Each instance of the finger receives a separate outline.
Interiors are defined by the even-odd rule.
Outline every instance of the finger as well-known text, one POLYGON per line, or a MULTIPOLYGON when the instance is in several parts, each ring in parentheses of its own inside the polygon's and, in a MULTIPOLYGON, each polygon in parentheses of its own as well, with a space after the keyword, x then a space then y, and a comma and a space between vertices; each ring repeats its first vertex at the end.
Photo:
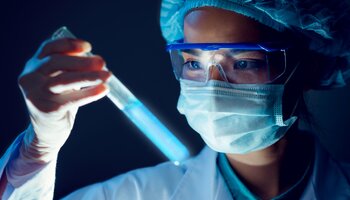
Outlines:
POLYGON ((98 56, 83 57, 79 56, 72 56, 59 54, 55 54, 50 56, 49 56, 42 59, 42 65, 38 70, 42 73, 48 75, 50 75, 58 71, 96 71, 100 70, 105 66, 105 62, 102 57, 98 56))
POLYGON ((53 77, 48 81, 47 86, 51 92, 57 94, 65 92, 72 90, 79 90, 82 88, 88 87, 95 86, 104 82, 111 76, 111 73, 107 71, 97 71, 93 72, 64 72, 57 76, 53 77))
POLYGON ((40 47, 35 55, 39 58, 43 58, 47 56, 52 54, 71 53, 76 53, 87 52, 91 51, 91 44, 86 41, 81 40, 77 39, 67 38, 59 38, 61 39, 49 40, 45 41, 40 47))
POLYGON ((64 111, 68 110, 85 105, 98 100, 104 97, 109 91, 108 87, 104 84, 99 84, 99 85, 92 87, 87 88, 77 91, 72 92, 67 94, 61 94, 56 96, 58 104, 62 105, 60 108, 60 110, 64 111))
POLYGON ((75 110, 79 107, 98 100, 102 98, 109 92, 108 87, 104 84, 99 84, 99 85, 87 88, 77 91, 71 91, 70 93, 60 94, 55 94, 51 93, 51 94, 41 91, 41 96, 39 91, 38 93, 39 95, 32 96, 26 99, 30 101, 36 109, 38 111, 44 113, 64 113, 67 111, 75 110))

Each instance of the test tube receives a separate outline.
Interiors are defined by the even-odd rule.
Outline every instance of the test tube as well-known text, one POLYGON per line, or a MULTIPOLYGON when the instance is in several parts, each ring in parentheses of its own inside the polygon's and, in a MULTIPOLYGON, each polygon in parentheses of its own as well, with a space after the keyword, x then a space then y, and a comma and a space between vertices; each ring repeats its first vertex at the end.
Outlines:
MULTIPOLYGON (((138 99, 133 95, 130 91, 117 77, 112 74, 112 75, 107 83, 110 91, 107 96, 138 128, 170 161, 173 161, 176 165, 190 156, 189 151, 161 121, 138 99)), ((77 38, 65 27, 61 27, 52 35, 51 39, 66 38, 77 38)), ((88 56, 94 55, 90 52, 85 54, 88 56)))

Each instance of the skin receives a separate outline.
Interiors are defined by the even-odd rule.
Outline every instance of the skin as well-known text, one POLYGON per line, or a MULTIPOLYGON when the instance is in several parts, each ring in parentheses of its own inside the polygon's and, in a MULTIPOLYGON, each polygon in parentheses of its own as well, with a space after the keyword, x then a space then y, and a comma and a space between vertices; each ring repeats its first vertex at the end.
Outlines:
POLYGON ((106 91, 105 81, 110 77, 110 72, 102 71, 102 67, 106 64, 102 57, 98 56, 86 57, 81 56, 82 54, 91 50, 91 44, 85 41, 76 39, 64 39, 66 38, 52 41, 45 41, 37 51, 35 55, 28 61, 23 71, 18 80, 19 85, 26 98, 40 111, 46 113, 54 112, 59 110, 65 105, 70 102, 76 102, 85 98, 98 95, 106 91), (52 87, 60 85, 67 85, 83 81, 95 81, 99 79, 101 83, 92 87, 87 90, 70 90, 59 93, 55 93, 51 91, 52 87))
MULTIPOLYGON (((278 142, 269 147, 262 150, 240 155, 236 154, 226 154, 230 164, 240 178, 251 191, 263 199, 270 199, 284 192, 299 180, 303 174, 311 158, 311 149, 308 148, 307 141, 297 138, 292 138, 295 136, 289 136, 283 138, 278 142)), ((213 42, 224 43, 238 43, 247 42, 251 43, 266 42, 276 42, 286 40, 285 36, 261 24, 254 20, 239 14, 221 9, 210 7, 204 7, 192 11, 187 14, 184 21, 184 36, 185 42, 192 43, 209 43, 213 42)), ((296 100, 295 96, 301 95, 303 88, 297 84, 292 87, 287 88, 298 88, 285 92, 284 103, 284 107, 287 112, 284 117, 288 117, 292 109, 287 109, 292 107, 296 104, 296 100)), ((221 80, 219 73, 215 70, 210 78, 213 79, 221 80)), ((289 132, 297 131, 294 126, 289 132)), ((287 133, 287 135, 296 135, 292 134, 287 133)))
MULTIPOLYGON (((101 98, 107 93, 108 89, 106 85, 106 80, 110 77, 111 73, 102 69, 105 63, 102 57, 96 56, 86 57, 81 55, 87 52, 91 51, 91 44, 86 41, 75 39, 60 39, 56 40, 50 40, 43 42, 31 59, 26 64, 21 74, 18 79, 18 82, 28 106, 30 104, 32 114, 38 114, 43 115, 52 120, 62 121, 61 126, 67 126, 72 127, 77 109, 79 107, 101 98), (78 90, 71 85, 81 82, 86 83, 83 89, 78 90), (51 89, 57 86, 66 86, 65 89, 58 92, 51 89), (67 115, 73 121, 67 121, 63 120, 67 115)), ((28 174, 50 161, 45 158, 45 151, 37 151, 33 148, 30 154, 33 159, 31 165, 32 169, 22 169, 28 171, 21 171, 21 174, 28 174)), ((7 183, 7 176, 2 176, 0 180, 0 196, 2 196, 7 183)), ((68 137, 70 133, 57 131, 62 135, 64 134, 63 140, 58 143, 62 145, 68 137)), ((33 140, 33 146, 41 139, 36 134, 33 140)), ((26 156, 21 153, 19 157, 14 159, 14 163, 26 156)), ((27 153, 22 142, 21 148, 21 152, 27 153)))

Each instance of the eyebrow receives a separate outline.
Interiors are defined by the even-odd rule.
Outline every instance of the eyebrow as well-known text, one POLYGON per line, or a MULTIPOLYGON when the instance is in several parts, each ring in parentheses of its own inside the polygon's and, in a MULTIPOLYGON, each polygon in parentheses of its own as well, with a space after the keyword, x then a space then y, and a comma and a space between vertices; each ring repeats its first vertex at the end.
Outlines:
POLYGON ((248 53, 249 55, 253 54, 254 55, 264 55, 264 52, 263 51, 255 50, 250 50, 234 49, 230 49, 230 51, 229 52, 234 55, 238 55, 248 53))
POLYGON ((237 49, 230 49, 229 52, 234 54, 238 54, 242 53, 247 52, 247 50, 237 49))
POLYGON ((197 49, 183 49, 182 51, 189 54, 196 56, 200 56, 202 53, 202 51, 197 49))
MULTIPOLYGON (((238 49, 229 49, 227 53, 224 54, 229 55, 237 55, 247 53, 260 53, 262 52, 258 50, 254 50, 238 49)), ((183 49, 182 52, 189 54, 193 56, 201 56, 203 54, 203 50, 197 49, 183 49)))
POLYGON ((259 50, 254 50, 240 49, 230 49, 230 51, 228 52, 232 53, 237 54, 249 52, 257 52, 261 53, 263 51, 259 50))

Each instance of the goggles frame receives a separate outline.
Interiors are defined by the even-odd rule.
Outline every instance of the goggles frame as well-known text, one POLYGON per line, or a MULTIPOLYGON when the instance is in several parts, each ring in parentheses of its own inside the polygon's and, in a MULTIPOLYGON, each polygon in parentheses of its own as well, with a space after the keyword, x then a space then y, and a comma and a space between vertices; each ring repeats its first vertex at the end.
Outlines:
POLYGON ((188 43, 177 42, 169 44, 165 47, 168 52, 171 50, 192 49, 196 49, 194 48, 205 50, 216 50, 224 48, 232 48, 245 50, 263 50, 267 52, 280 51, 285 51, 290 48, 290 45, 285 44, 281 43, 188 43))
MULTIPOLYGON (((166 50, 170 53, 174 50, 199 49, 200 49, 204 51, 215 51, 221 49, 233 49, 248 50, 252 50, 263 51, 268 53, 275 52, 283 52, 284 58, 284 68, 283 72, 273 79, 268 82, 264 82, 267 83, 272 83, 276 80, 280 78, 287 70, 287 60, 286 51, 292 46, 285 43, 184 43, 180 40, 173 43, 169 44, 166 46, 166 50)), ((173 67, 174 73, 177 80, 181 79, 180 78, 174 66, 173 67)), ((224 81, 228 82, 225 76, 224 81)), ((221 71, 220 74, 222 73, 221 71)))

